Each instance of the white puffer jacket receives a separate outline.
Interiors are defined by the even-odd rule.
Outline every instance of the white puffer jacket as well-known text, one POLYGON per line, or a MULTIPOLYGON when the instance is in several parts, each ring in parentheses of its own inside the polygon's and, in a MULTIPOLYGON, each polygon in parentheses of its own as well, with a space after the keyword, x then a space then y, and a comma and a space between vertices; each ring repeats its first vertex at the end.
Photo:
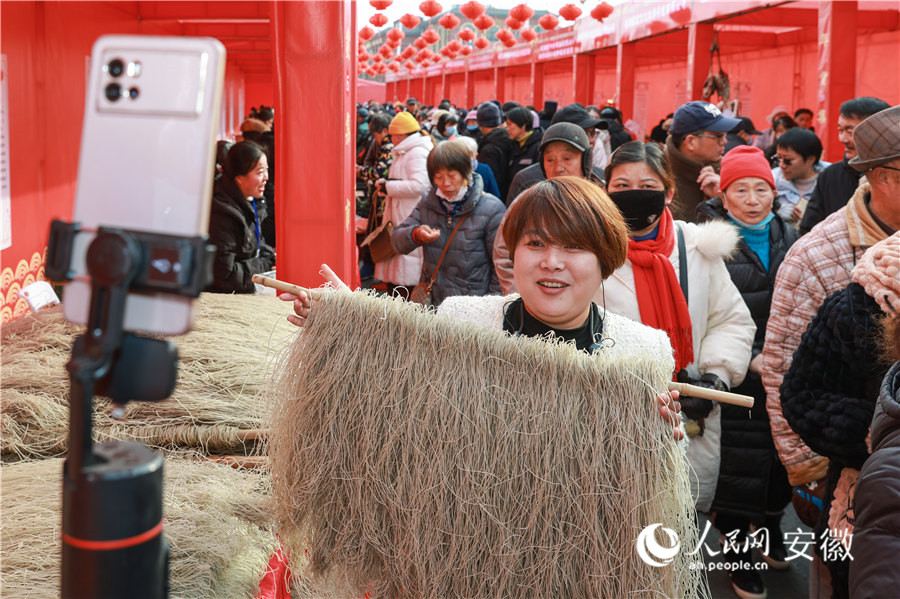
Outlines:
MULTIPOLYGON (((427 158, 433 147, 432 137, 414 133, 395 146, 392 151, 393 158, 385 188, 387 196, 384 213, 384 218, 397 226, 409 216, 422 197, 428 192, 431 187, 427 171, 427 158)), ((423 258, 421 247, 407 254, 400 254, 375 265, 375 278, 396 285, 403 285, 411 288, 419 282, 423 258)))
MULTIPOLYGON (((687 367, 690 376, 699 379, 701 374, 714 373, 732 389, 742 382, 748 369, 756 327, 740 293, 734 285, 724 263, 736 250, 739 234, 732 225, 718 220, 699 225, 675 220, 676 227, 680 226, 684 234, 688 276, 688 304, 692 323, 694 362, 687 367)), ((692 437, 687 454, 692 467, 691 484, 698 511, 708 511, 715 493, 720 460, 721 411, 717 403, 705 421, 703 436, 692 437)), ((641 322, 631 262, 627 261, 608 278, 595 301, 611 312, 641 322)), ((669 258, 676 275, 680 275, 678 246, 677 242, 669 258)))

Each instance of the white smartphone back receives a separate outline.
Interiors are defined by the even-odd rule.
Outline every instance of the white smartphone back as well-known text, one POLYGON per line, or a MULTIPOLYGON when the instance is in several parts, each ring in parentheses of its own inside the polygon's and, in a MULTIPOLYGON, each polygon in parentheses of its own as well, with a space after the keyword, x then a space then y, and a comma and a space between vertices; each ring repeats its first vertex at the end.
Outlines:
MULTIPOLYGON (((189 237, 207 235, 215 157, 215 138, 224 81, 225 51, 220 41, 209 38, 134 36, 102 36, 93 46, 87 92, 73 221, 88 229, 104 226, 189 237)), ((124 329, 163 334, 182 334, 191 328, 193 317, 192 299, 172 295, 130 293, 126 303, 124 329)), ((90 282, 76 278, 87 273, 85 255, 94 233, 79 233, 74 244, 72 264, 76 279, 66 287, 62 304, 67 321, 86 325, 91 292, 90 282)))

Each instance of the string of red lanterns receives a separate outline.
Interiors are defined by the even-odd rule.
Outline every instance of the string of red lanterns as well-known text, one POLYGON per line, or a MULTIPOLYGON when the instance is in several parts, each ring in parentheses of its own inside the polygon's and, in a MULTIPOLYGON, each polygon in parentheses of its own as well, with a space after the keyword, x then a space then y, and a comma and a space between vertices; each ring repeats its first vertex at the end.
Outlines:
MULTIPOLYGON (((441 36, 431 26, 401 52, 395 54, 406 34, 396 26, 386 33, 387 42, 378 48, 378 53, 371 55, 362 47, 362 42, 372 39, 376 33, 371 27, 365 26, 359 31, 358 64, 360 71, 384 73, 389 69, 396 72, 401 68, 414 69, 416 63, 424 67, 441 62, 441 55, 452 60, 459 55, 468 56, 473 52, 473 48, 486 49, 491 43, 484 35, 478 36, 474 30, 464 27, 459 30, 457 39, 452 40, 439 50, 439 54, 431 51, 427 46, 440 42, 441 36), (464 44, 459 41, 472 42, 472 46, 464 44), (370 60, 375 63, 369 67, 366 63, 370 60)), ((498 41, 507 47, 514 47, 519 41, 514 32, 518 32, 522 41, 529 43, 537 39, 537 33, 530 27, 526 26, 536 12, 526 4, 519 4, 510 9, 501 29, 496 34, 498 41)), ((471 21, 473 26, 484 33, 496 25, 495 19, 486 13, 486 7, 475 0, 470 0, 459 7, 459 12, 471 21)), ((614 7, 603 0, 590 11, 590 16, 601 23, 614 12, 614 7)), ((582 9, 571 3, 560 8, 558 16, 571 23, 583 15, 582 9)), ((444 9, 436 0, 427 0, 419 4, 419 10, 430 19, 440 14, 444 9)), ((538 18, 538 24, 544 31, 553 31, 559 24, 559 18, 550 12, 538 18)), ((456 29, 462 21, 455 14, 448 12, 438 19, 438 24, 446 30, 456 29)), ((407 29, 414 29, 422 20, 417 16, 406 12, 398 21, 407 29)), ((669 16, 681 26, 690 19, 690 9, 674 12, 669 16)), ((393 0, 369 0, 369 4, 381 12, 393 4, 393 0)), ((376 13, 369 18, 369 22, 376 27, 384 26, 388 20, 384 14, 376 13)))

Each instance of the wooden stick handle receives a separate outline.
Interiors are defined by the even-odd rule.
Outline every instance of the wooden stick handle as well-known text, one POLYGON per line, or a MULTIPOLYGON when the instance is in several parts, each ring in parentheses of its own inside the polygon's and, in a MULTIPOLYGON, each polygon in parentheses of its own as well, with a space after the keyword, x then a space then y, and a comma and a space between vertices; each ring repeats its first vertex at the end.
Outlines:
POLYGON ((754 404, 754 398, 749 396, 732 393, 684 383, 672 382, 668 382, 668 389, 671 391, 677 391, 681 394, 715 401, 749 408, 752 408, 754 404))
POLYGON ((266 429, 242 429, 237 432, 237 439, 243 442, 265 440, 270 432, 266 429))
POLYGON ((258 274, 252 275, 252 281, 263 286, 273 288, 280 292, 285 292, 297 295, 302 291, 309 295, 312 298, 317 297, 321 291, 302 287, 285 282, 258 274))

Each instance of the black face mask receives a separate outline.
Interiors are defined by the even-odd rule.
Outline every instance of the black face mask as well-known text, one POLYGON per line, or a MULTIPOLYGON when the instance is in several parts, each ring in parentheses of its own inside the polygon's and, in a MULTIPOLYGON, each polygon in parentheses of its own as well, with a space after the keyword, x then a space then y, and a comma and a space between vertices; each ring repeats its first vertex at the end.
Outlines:
POLYGON ((647 228, 660 218, 665 208, 666 192, 661 190, 636 189, 614 192, 608 194, 624 216, 626 223, 631 231, 637 231, 647 228))

